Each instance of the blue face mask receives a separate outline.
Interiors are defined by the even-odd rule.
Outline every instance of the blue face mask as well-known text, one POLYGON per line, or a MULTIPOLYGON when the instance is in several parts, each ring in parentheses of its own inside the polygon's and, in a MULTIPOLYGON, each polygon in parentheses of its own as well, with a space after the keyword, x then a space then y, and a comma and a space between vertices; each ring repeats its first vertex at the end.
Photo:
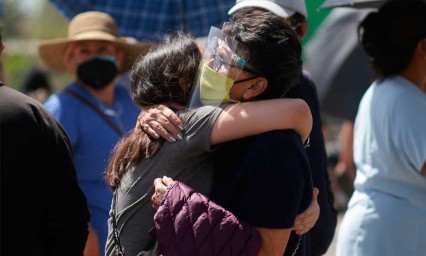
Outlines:
POLYGON ((77 69, 77 75, 78 79, 86 85, 96 90, 100 90, 104 88, 113 81, 116 76, 118 72, 117 65, 117 58, 107 55, 97 55, 87 60, 79 65, 77 69))

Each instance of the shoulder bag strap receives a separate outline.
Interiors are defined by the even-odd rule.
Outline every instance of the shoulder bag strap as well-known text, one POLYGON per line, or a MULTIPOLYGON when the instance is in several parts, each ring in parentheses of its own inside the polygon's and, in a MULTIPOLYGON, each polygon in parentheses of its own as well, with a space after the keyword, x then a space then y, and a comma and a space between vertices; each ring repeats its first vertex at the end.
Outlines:
POLYGON ((120 137, 123 137, 124 136, 124 132, 104 114, 103 111, 100 110, 99 107, 94 104, 88 100, 84 97, 74 91, 73 91, 69 89, 64 89, 62 92, 72 96, 84 103, 98 114, 120 137))
POLYGON ((124 256, 123 249, 119 238, 119 234, 117 225, 116 214, 116 200, 117 194, 118 193, 114 192, 112 201, 112 205, 111 209, 112 213, 112 221, 113 233, 113 237, 115 244, 115 252, 117 256, 124 256))

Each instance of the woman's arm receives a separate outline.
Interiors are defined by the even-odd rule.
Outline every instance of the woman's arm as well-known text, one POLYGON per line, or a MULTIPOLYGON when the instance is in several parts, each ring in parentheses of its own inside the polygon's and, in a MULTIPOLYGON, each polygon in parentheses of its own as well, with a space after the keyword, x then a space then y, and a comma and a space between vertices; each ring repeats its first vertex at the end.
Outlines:
POLYGON ((265 228, 255 227, 259 233, 261 237, 261 248, 257 256, 280 256, 284 255, 285 250, 291 233, 291 229, 271 229, 265 228))
MULTIPOLYGON (((212 144, 216 144, 227 141, 278 129, 294 129, 305 142, 312 128, 312 117, 309 107, 303 100, 297 99, 274 99, 269 100, 241 103, 230 105, 225 108, 216 121, 212 134, 211 140, 212 144)), ((174 142, 181 137, 180 132, 183 128, 182 123, 172 110, 163 104, 158 106, 148 107, 143 110, 139 116, 137 126, 139 126, 149 135, 156 138, 160 136, 170 142, 174 142)))
MULTIPOLYGON (((299 214, 296 218, 295 223, 293 229, 296 233, 296 234, 301 235, 307 233, 315 224, 318 219, 320 212, 320 208, 318 204, 317 199, 319 192, 318 188, 314 188, 312 201, 309 207, 303 212, 299 214)), ((173 179, 164 176, 163 178, 155 178, 154 183, 155 191, 151 198, 152 205, 154 209, 158 209, 163 199, 168 187, 173 183, 173 179)), ((265 239, 267 235, 269 234, 265 234, 265 239)))
POLYGON ((269 100, 232 104, 226 107, 217 118, 211 136, 211 142, 213 145, 228 141, 262 133, 273 130, 288 129, 293 129, 300 135, 303 141, 306 141, 311 131, 312 125, 312 116, 307 103, 300 99, 275 99, 269 100))
POLYGON ((86 256, 98 256, 100 255, 99 240, 96 230, 89 224, 88 226, 89 228, 89 232, 88 237, 86 242, 86 246, 85 246, 83 255, 86 256))
MULTIPOLYGON (((257 255, 260 256, 280 256, 284 255, 284 254, 292 229, 271 229, 267 228, 255 227, 258 232, 260 236, 261 241, 261 245, 260 250, 257 255)), ((155 191, 151 199, 153 207, 157 210, 162 203, 164 199, 168 187, 172 185, 174 181, 171 178, 165 177, 161 178, 158 178, 154 180, 155 191)))

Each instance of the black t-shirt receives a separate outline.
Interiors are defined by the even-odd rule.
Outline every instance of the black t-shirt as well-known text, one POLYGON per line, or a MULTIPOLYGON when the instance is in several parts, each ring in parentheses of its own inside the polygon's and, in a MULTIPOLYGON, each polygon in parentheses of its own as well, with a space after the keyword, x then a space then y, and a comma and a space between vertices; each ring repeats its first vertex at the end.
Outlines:
POLYGON ((322 125, 320 117, 320 110, 316 88, 314 83, 306 74, 302 74, 296 86, 287 93, 286 98, 298 98, 302 99, 309 105, 313 119, 313 125, 310 137, 310 146, 306 148, 311 168, 312 177, 314 186, 318 188, 320 192, 318 196, 318 203, 321 209, 319 218, 315 226, 308 233, 304 235, 306 239, 306 255, 312 256, 325 254, 332 241, 337 223, 337 211, 333 208, 334 198, 331 189, 327 168, 327 156, 322 129, 322 125))
POLYGON ((53 117, 41 104, 17 91, 0 84, 0 159, 1 181, 1 255, 82 255, 88 232, 87 224, 90 218, 85 196, 78 185, 74 166, 72 161, 71 148, 68 138, 60 125, 53 117))
MULTIPOLYGON (((304 146, 299 136, 293 130, 280 130, 249 137, 223 144, 214 154, 215 178, 211 199, 240 218, 255 226, 269 228, 289 228, 293 227, 296 216, 308 207, 312 198, 312 184, 309 163, 304 146)), ((290 254, 294 251, 296 239, 291 238, 287 247, 290 254)), ((299 252, 304 252, 303 243, 299 252)), ((296 235, 292 233, 292 237, 296 235)))

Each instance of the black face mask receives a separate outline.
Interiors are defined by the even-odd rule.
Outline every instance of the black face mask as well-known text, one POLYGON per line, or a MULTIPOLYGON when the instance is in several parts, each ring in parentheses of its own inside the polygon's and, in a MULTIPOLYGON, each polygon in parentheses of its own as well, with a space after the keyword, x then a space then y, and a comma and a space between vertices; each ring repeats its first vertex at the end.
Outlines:
POLYGON ((78 79, 86 85, 94 89, 98 90, 102 89, 110 83, 116 76, 118 71, 117 68, 117 61, 115 57, 102 55, 97 55, 80 64, 77 69, 77 75, 78 79))

